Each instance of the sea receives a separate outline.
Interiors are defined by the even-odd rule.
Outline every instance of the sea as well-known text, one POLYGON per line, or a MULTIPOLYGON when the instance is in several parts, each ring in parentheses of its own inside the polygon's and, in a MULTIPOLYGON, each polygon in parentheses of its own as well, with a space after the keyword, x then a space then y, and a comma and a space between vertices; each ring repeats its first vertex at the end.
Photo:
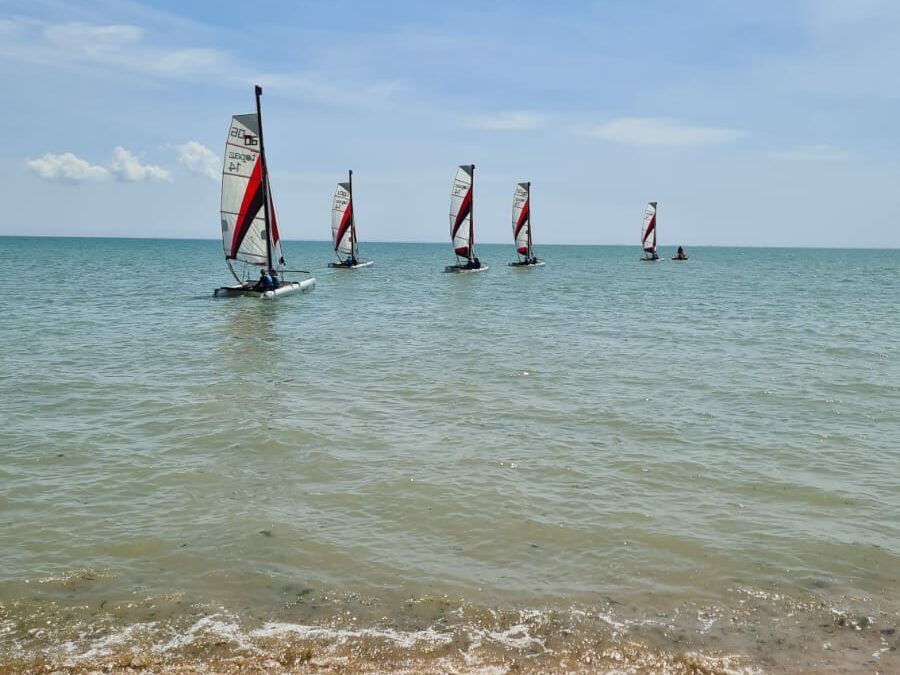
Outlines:
POLYGON ((213 298, 214 287, 230 282, 219 241, 4 237, 0 250, 0 672, 323 673, 898 673, 900 662, 900 251, 688 247, 689 260, 641 262, 639 246, 535 246, 546 267, 512 269, 513 245, 478 245, 478 255, 491 269, 479 274, 444 274, 454 260, 449 244, 361 243, 361 254, 375 266, 353 271, 327 268, 333 254, 327 242, 285 242, 289 267, 314 272, 316 291, 273 301, 213 298))

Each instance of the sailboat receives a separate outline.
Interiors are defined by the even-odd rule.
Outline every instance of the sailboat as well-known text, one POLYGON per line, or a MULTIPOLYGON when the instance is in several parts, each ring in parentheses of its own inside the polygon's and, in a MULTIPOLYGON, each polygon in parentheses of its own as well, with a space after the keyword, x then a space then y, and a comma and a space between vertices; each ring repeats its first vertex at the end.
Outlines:
POLYGON ((656 251, 657 245, 656 220, 657 202, 648 202, 644 211, 641 237, 643 250, 645 254, 641 261, 655 261, 659 260, 659 256, 656 251))
POLYGON ((284 280, 284 272, 310 273, 303 270, 286 270, 265 158, 260 100, 262 88, 255 86, 256 114, 233 115, 227 138, 222 176, 221 211, 221 226, 226 263, 238 285, 218 287, 213 294, 218 297, 247 296, 271 299, 313 290, 317 282, 310 276, 300 281, 284 280), (263 274, 275 271, 277 284, 263 283, 263 274), (254 278, 254 273, 259 274, 259 279, 254 278))
POLYGON ((338 262, 329 263, 329 267, 335 268, 354 269, 373 266, 374 261, 359 261, 358 256, 358 247, 355 223, 355 212, 353 207, 352 186, 352 170, 348 170, 348 182, 341 182, 337 184, 333 200, 332 215, 332 223, 333 245, 338 262))
POLYGON ((473 198, 475 165, 460 165, 451 186, 451 205, 450 212, 451 240, 457 260, 457 264, 444 267, 446 272, 479 272, 488 270, 488 265, 483 265, 475 255, 474 240, 473 198))
POLYGON ((530 182, 517 183, 513 198, 512 219, 512 225, 516 249, 519 259, 513 262, 508 263, 509 266, 518 267, 529 267, 544 266, 544 262, 539 260, 533 255, 532 244, 532 233, 530 213, 530 182))

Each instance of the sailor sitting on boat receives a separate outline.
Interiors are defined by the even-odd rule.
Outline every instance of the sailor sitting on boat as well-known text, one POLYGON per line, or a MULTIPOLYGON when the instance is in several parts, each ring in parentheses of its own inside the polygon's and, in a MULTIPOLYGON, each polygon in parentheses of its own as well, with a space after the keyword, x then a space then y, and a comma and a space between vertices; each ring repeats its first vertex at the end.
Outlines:
POLYGON ((476 257, 469 261, 468 261, 465 267, 467 269, 477 269, 481 267, 480 260, 476 257))
POLYGON ((254 286, 254 290, 261 291, 268 291, 274 289, 273 279, 267 272, 264 268, 260 270, 260 278, 256 285, 254 286))
POLYGON ((281 281, 276 270, 274 269, 270 269, 269 273, 272 281, 272 285, 273 289, 278 289, 281 285, 281 281))

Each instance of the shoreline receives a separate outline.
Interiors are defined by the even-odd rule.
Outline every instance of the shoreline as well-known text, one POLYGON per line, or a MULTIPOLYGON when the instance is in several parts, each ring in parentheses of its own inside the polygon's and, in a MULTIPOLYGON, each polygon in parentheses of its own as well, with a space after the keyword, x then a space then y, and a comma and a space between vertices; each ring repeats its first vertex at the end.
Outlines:
POLYGON ((191 602, 181 594, 116 601, 66 602, 36 598, 0 599, 0 673, 25 672, 107 673, 144 672, 211 673, 265 672, 468 673, 610 672, 649 673, 815 673, 894 672, 900 667, 898 613, 876 611, 865 599, 844 609, 813 599, 798 601, 776 594, 740 588, 730 606, 713 606, 684 602, 663 613, 609 598, 601 604, 564 607, 499 608, 430 595, 391 604, 353 594, 318 593, 305 589, 277 608, 229 608, 213 603, 191 602))

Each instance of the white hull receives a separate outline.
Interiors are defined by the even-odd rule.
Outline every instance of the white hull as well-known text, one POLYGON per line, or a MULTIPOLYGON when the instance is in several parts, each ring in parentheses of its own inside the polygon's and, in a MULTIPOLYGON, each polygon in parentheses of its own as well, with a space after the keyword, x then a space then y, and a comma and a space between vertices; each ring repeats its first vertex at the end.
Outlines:
POLYGON ((259 291, 242 286, 229 286, 217 288, 214 292, 214 297, 237 297, 241 296, 252 297, 269 300, 272 300, 291 295, 310 292, 315 289, 316 283, 315 278, 311 278, 301 281, 291 281, 283 282, 282 286, 277 289, 266 291, 259 291))
POLYGON ((512 262, 508 263, 508 266, 513 267, 540 267, 545 266, 545 261, 538 261, 534 263, 516 262, 512 262))
POLYGON ((329 268, 342 269, 356 269, 372 267, 374 264, 373 260, 359 262, 354 265, 349 265, 342 263, 333 262, 329 263, 329 268))
POLYGON ((482 272, 487 270, 490 268, 486 265, 483 265, 477 268, 471 268, 464 266, 456 265, 451 266, 445 266, 445 272, 452 273, 471 273, 482 272))

